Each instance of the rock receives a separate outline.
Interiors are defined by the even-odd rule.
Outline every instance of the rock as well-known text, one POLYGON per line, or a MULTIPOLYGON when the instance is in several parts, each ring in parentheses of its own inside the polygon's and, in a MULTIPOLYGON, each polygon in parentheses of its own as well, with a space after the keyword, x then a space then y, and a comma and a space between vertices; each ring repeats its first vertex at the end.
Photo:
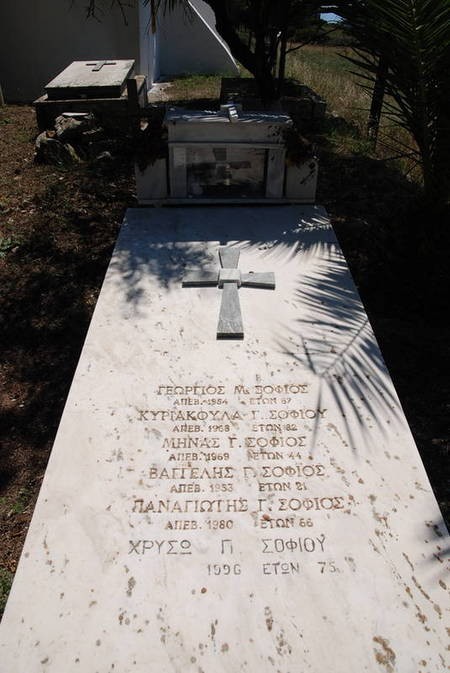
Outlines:
POLYGON ((42 132, 37 138, 35 142, 36 152, 36 161, 47 164, 62 165, 68 165, 80 161, 78 156, 73 147, 69 144, 48 136, 47 132, 42 132))
POLYGON ((62 114, 55 119, 55 127, 57 139, 63 142, 76 140, 80 139, 83 133, 93 128, 95 124, 95 119, 92 114, 88 114, 81 116, 66 115, 62 114))
POLYGON ((82 141, 85 143, 92 143, 101 141, 105 139, 106 135, 104 129, 100 127, 95 127, 82 133, 82 141))
POLYGON ((103 165, 109 164, 113 159, 113 158, 112 154, 108 151, 103 151, 96 157, 94 161, 96 164, 103 165))

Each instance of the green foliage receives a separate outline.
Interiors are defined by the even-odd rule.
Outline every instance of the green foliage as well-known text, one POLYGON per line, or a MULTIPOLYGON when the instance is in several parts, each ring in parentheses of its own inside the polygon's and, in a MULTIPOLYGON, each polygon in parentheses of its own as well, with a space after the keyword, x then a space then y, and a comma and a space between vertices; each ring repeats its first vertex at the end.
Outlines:
POLYGON ((415 153, 422 169, 425 190, 429 201, 447 202, 450 190, 450 173, 447 153, 450 146, 450 4, 447 0, 360 0, 342 3, 341 13, 347 18, 358 41, 356 55, 348 59, 358 69, 364 88, 371 90, 376 80, 378 61, 382 57, 388 65, 384 111, 391 121, 409 131, 418 148, 410 148, 411 155, 415 153))
POLYGON ((16 500, 12 503, 11 512, 15 514, 22 514, 25 510, 30 500, 31 492, 26 488, 22 488, 19 493, 16 500))
MULTIPOLYGON (((20 237, 15 237, 8 235, 0 235, 0 259, 4 258, 8 252, 17 246, 21 243, 20 237)), ((0 214, 3 209, 2 203, 0 201, 0 214)))

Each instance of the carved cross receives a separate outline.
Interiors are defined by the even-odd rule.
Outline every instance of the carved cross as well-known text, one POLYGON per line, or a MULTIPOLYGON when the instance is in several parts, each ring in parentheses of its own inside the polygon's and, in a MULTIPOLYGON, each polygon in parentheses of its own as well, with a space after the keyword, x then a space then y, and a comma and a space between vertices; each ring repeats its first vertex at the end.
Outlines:
POLYGON ((239 286, 269 289, 275 289, 275 276, 273 272, 252 273, 243 273, 237 268, 240 254, 239 250, 233 248, 221 247, 218 252, 221 266, 217 271, 211 272, 207 271, 198 273, 191 273, 186 275, 182 282, 182 287, 217 286, 222 289, 222 297, 217 330, 217 339, 243 339, 244 333, 238 291, 239 286))
POLYGON ((100 62, 90 63, 86 63, 87 66, 95 66, 92 68, 92 72, 96 72, 102 70, 103 66, 112 65, 116 65, 116 62, 104 61, 98 61, 100 62))

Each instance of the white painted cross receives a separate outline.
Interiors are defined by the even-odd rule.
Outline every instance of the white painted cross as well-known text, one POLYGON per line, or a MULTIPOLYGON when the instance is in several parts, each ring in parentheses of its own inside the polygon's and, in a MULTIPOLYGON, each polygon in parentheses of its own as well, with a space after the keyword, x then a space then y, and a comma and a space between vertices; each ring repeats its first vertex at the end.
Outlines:
POLYGON ((92 72, 96 72, 102 70, 103 66, 112 65, 116 65, 116 62, 103 61, 99 61, 99 62, 90 63, 86 63, 87 66, 94 66, 92 70, 92 72))
POLYGON ((218 249, 221 267, 218 271, 194 273, 186 275, 182 282, 183 287, 217 286, 223 290, 217 330, 217 339, 233 338, 242 340, 244 333, 238 291, 239 286, 269 289, 275 289, 275 276, 273 272, 243 273, 237 268, 240 254, 239 250, 232 248, 222 247, 218 249))

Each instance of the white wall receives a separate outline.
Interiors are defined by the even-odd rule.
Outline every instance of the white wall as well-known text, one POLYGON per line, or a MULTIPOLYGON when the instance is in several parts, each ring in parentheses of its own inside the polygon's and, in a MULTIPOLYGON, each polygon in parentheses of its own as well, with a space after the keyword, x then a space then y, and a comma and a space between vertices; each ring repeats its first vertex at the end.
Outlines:
POLYGON ((139 56, 139 74, 147 76, 147 83, 149 90, 154 80, 158 80, 159 74, 159 52, 158 45, 159 43, 158 34, 152 32, 150 5, 144 6, 142 0, 137 0, 139 5, 139 37, 140 43, 139 56))
POLYGON ((188 19, 183 11, 179 10, 167 14, 160 19, 159 41, 159 63, 161 76, 188 73, 209 74, 207 73, 237 74, 238 70, 235 62, 227 46, 220 37, 215 30, 215 18, 210 6, 201 0, 190 0, 193 11, 192 21, 188 19))
POLYGON ((43 94, 45 85, 74 60, 135 59, 137 63, 137 72, 147 76, 149 86, 158 76, 185 73, 237 73, 236 65, 228 49, 214 29, 214 13, 203 0, 191 0, 195 19, 189 23, 180 9, 161 18, 156 36, 151 32, 149 6, 144 7, 141 0, 128 0, 131 7, 127 9, 128 26, 124 22, 119 8, 109 0, 97 0, 99 7, 103 9, 100 20, 86 19, 87 0, 0 0, 0 81, 7 102, 29 102, 43 94))
MULTIPOLYGON (((0 0, 0 78, 6 101, 31 101, 43 93, 43 86, 74 60, 109 59, 139 59, 139 22, 136 7, 127 11, 128 25, 124 24, 121 14, 116 6, 111 7, 111 0, 99 0, 104 12, 100 22, 93 19, 86 19, 86 0, 0 0)), ((136 4, 140 0, 130 0, 136 4)))

